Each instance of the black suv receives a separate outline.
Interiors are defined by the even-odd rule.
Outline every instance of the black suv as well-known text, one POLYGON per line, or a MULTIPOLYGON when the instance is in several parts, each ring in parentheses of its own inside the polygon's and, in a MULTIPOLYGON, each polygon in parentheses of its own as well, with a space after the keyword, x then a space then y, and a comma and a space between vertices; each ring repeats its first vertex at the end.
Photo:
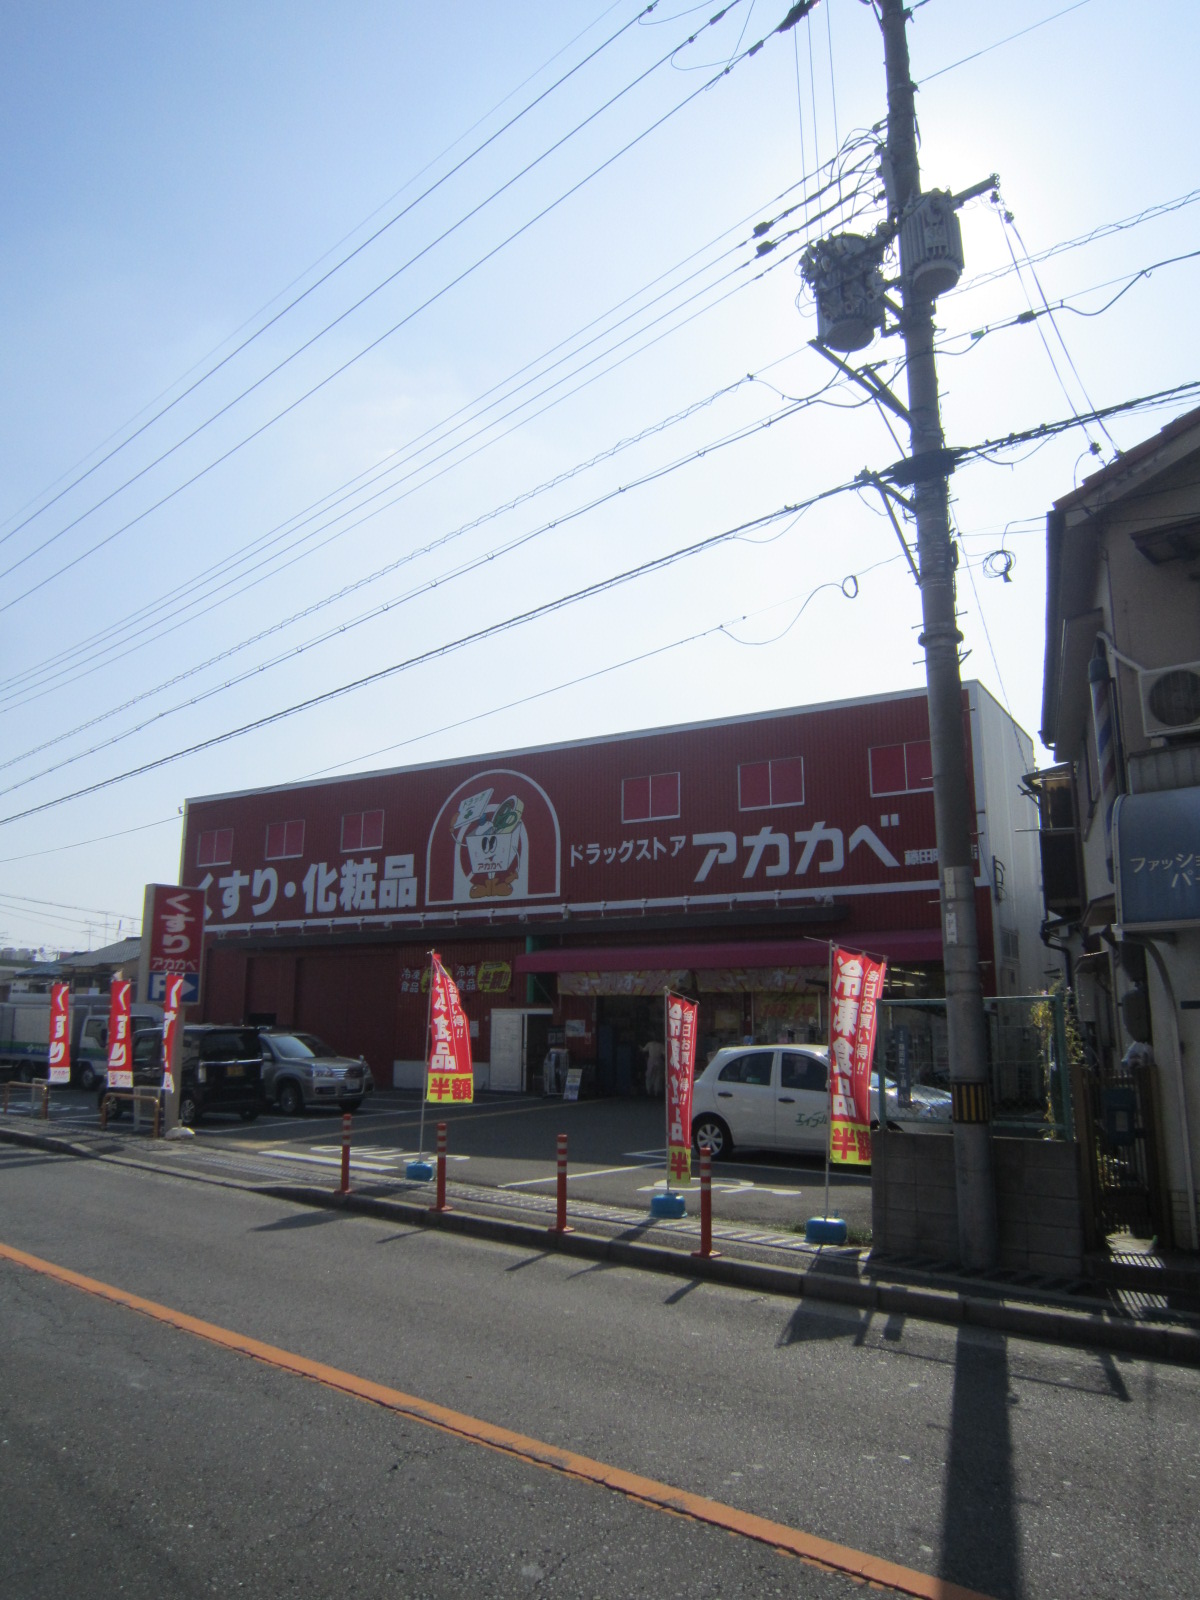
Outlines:
MULTIPOLYGON (((185 1026, 182 1039, 179 1120, 183 1126, 193 1126, 209 1111, 237 1113, 245 1122, 255 1120, 262 1108, 262 1053, 255 1029, 198 1024, 185 1026)), ((162 1033, 157 1030, 136 1035, 133 1045, 133 1079, 135 1087, 157 1088, 162 1084, 162 1033)), ((110 1106, 110 1115, 120 1115, 124 1103, 115 1096, 110 1106)), ((108 1090, 101 1089, 98 1103, 102 1106, 108 1090)))

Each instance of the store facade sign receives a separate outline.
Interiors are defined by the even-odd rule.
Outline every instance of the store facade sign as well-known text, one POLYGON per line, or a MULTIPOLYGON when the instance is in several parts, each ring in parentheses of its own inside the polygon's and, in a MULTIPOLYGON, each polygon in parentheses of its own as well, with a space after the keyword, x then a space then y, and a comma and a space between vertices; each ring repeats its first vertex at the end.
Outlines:
POLYGON ((162 1005, 165 1001, 168 975, 183 975, 182 1004, 194 1004, 199 1000, 205 913, 204 890, 176 885, 146 885, 143 914, 143 954, 139 967, 139 996, 162 1005))
POLYGON ((1200 787, 1193 787, 1119 796, 1113 811, 1114 866, 1117 923, 1129 929, 1168 929, 1200 924, 1200 787))

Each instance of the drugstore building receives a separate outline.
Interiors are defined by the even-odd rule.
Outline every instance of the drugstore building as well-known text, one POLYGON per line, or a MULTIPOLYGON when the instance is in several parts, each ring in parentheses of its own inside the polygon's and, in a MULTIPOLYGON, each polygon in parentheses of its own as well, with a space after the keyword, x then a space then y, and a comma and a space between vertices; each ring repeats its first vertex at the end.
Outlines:
MULTIPOLYGON (((343 1051, 365 1054, 381 1087, 418 1084, 424 1052, 429 951, 436 948, 457 981, 471 1025, 478 1088, 538 1088, 547 1048, 565 1048, 596 1094, 637 1094, 643 1085, 641 1044, 661 1035, 664 986, 700 999, 701 1059, 726 1042, 820 1039, 825 1033, 829 941, 885 955, 891 997, 928 997, 944 992, 927 697, 914 691, 191 800, 186 805, 180 882, 205 889, 208 915, 200 1017, 309 1028, 343 1051)), ((1028 992, 1039 984, 1043 958, 1035 812, 1019 781, 1033 763, 1029 738, 977 682, 964 685, 964 717, 977 814, 976 893, 984 990, 991 995, 1028 992)))

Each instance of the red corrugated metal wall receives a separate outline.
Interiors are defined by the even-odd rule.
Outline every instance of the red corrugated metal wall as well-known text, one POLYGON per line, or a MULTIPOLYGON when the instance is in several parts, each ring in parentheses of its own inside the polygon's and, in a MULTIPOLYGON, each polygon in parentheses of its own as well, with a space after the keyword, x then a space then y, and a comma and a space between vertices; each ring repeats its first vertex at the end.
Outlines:
MULTIPOLYGON (((236 1022, 273 1016, 279 1026, 293 1026, 315 1032, 340 1052, 365 1056, 381 1086, 390 1086, 394 1060, 421 1060, 426 1053, 428 948, 418 945, 300 947, 278 952, 247 951, 214 943, 208 949, 202 1012, 205 1022, 236 1022)), ((515 978, 511 967, 525 941, 491 941, 448 946, 441 952, 444 963, 458 984, 467 1018, 479 1024, 472 1048, 479 1060, 489 1059, 491 1010, 525 1005, 524 979, 515 978)))

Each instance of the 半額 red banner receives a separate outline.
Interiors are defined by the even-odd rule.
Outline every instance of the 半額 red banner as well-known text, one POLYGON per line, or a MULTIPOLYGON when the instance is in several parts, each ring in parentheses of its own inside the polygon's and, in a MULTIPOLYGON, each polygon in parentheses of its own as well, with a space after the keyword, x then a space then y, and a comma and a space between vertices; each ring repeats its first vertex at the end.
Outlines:
POLYGON ((463 1011, 457 987, 434 951, 432 955, 430 1024, 430 1051, 426 1084, 426 1100, 439 1103, 473 1104, 473 1071, 468 1020, 463 1011))
POLYGON ((830 1155, 833 1162, 866 1165, 871 1161, 870 1077, 877 1023, 878 1004, 883 987, 887 964, 855 952, 833 948, 831 966, 830 1027, 830 1155))

